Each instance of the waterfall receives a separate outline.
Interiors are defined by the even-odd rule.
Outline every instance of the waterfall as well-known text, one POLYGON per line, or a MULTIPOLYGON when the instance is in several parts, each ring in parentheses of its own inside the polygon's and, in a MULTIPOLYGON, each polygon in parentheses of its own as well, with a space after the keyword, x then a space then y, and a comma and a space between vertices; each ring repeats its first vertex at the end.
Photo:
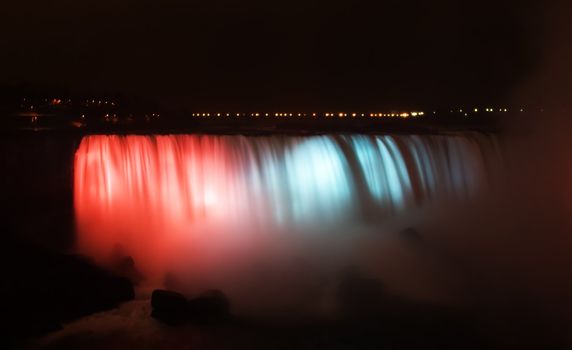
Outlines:
POLYGON ((192 238, 203 239, 207 236, 236 234, 246 227, 251 230, 266 231, 294 229, 303 231, 305 227, 362 223, 394 217, 430 202, 450 198, 470 198, 486 186, 500 159, 496 136, 478 133, 446 135, 352 135, 295 137, 289 136, 252 137, 242 136, 174 135, 87 136, 83 139, 75 155, 75 203, 79 245, 94 252, 109 251, 114 244, 121 244, 135 251, 159 250, 161 244, 177 245, 192 238))

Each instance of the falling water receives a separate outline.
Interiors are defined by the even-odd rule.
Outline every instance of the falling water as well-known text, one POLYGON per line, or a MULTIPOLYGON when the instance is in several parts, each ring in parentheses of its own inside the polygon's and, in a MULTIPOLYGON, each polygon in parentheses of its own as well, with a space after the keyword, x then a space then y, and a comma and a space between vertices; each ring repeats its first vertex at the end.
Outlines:
POLYGON ((222 236, 239 236, 247 232, 274 232, 309 231, 313 227, 336 227, 340 225, 371 224, 399 216, 425 204, 449 198, 469 198, 477 194, 487 183, 499 157, 496 137, 484 134, 471 133, 459 135, 432 135, 366 136, 356 135, 299 137, 282 136, 262 137, 183 135, 149 136, 86 136, 75 155, 75 201, 80 250, 96 256, 109 253, 114 245, 121 244, 140 260, 155 268, 170 258, 174 251, 167 247, 192 245, 191 241, 212 240, 222 236))

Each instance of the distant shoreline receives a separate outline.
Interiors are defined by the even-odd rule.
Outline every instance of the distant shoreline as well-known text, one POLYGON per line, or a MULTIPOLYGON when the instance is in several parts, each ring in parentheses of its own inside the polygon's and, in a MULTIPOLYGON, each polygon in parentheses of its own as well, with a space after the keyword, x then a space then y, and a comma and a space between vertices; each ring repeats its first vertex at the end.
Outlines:
POLYGON ((415 120, 373 120, 369 119, 343 120, 267 120, 260 121, 242 120, 215 121, 190 119, 186 120, 174 119, 151 123, 115 124, 102 124, 77 126, 72 124, 56 125, 18 126, 0 128, 0 134, 24 134, 45 133, 82 135, 113 134, 198 134, 221 135, 267 136, 278 135, 304 136, 330 134, 436 134, 467 131, 497 133, 502 132, 502 124, 497 120, 463 120, 455 122, 426 118, 415 120))

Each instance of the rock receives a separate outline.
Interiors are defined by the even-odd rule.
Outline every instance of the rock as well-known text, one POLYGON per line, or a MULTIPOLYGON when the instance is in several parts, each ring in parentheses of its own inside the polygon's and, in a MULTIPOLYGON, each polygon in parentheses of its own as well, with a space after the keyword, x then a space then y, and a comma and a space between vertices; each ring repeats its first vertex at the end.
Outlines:
POLYGON ((19 245, 22 243, 12 243, 13 249, 4 249, 0 259, 0 271, 3 277, 0 281, 0 316, 0 337, 18 339, 41 334, 58 329, 62 323, 96 312, 107 310, 115 307, 120 303, 134 298, 134 288, 128 280, 114 275, 99 268, 89 261, 79 256, 53 253, 30 245, 19 245))
POLYGON ((139 283, 145 279, 142 273, 137 269, 134 258, 130 256, 125 253, 121 245, 117 245, 114 249, 111 260, 111 267, 113 271, 119 276, 127 278, 136 285, 141 284, 139 283))
POLYGON ((50 292, 54 303, 60 307, 57 311, 64 321, 73 319, 96 312, 107 310, 118 306, 119 303, 133 299, 135 295, 134 289, 132 284, 126 277, 119 277, 100 269, 90 262, 80 257, 74 256, 64 256, 58 265, 57 271, 61 274, 58 277, 52 276, 51 282, 55 284, 50 292))
POLYGON ((399 233, 402 238, 411 242, 417 242, 419 243, 423 241, 423 237, 421 235, 415 228, 409 227, 408 227, 399 232, 399 233))
POLYGON ((225 294, 221 291, 215 290, 208 291, 195 298, 188 300, 181 294, 173 291, 157 289, 153 291, 151 299, 152 313, 152 317, 170 325, 179 325, 188 321, 199 322, 219 322, 228 318, 230 314, 230 304, 225 294))
POLYGON ((228 318, 230 314, 230 303, 224 292, 217 290, 212 290, 206 292, 198 297, 193 299, 188 302, 189 308, 189 315, 192 320, 197 321, 203 321, 212 322, 221 321, 228 318))
POLYGON ((383 296, 383 287, 381 281, 374 279, 363 277, 355 267, 347 267, 342 273, 342 278, 338 288, 338 299, 341 312, 345 317, 354 318, 361 318, 373 316, 380 312, 383 296))
POLYGON ((152 317, 170 325, 177 325, 183 323, 189 319, 189 307, 187 299, 181 294, 173 291, 157 289, 153 291, 151 298, 152 311, 151 316, 152 317))

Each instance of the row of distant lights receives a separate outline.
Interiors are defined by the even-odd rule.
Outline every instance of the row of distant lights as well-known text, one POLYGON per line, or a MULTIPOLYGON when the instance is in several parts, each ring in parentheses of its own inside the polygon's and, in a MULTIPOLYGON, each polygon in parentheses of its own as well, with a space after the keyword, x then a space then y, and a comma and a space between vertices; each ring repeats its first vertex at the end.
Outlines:
POLYGON ((116 103, 112 101, 90 100, 85 100, 86 105, 87 104, 108 105, 108 104, 115 107, 116 103))
MULTIPOLYGON (((85 100, 85 104, 90 105, 107 105, 116 106, 116 103, 112 101, 90 100, 85 100)), ((61 99, 54 99, 56 98, 48 100, 49 99, 44 99, 45 102, 50 104, 51 105, 61 105, 62 103, 66 103, 67 102, 61 99)), ((32 111, 35 107, 34 105, 30 105, 26 108, 28 108, 32 111)), ((72 103, 72 99, 68 99, 67 103, 72 103)), ((25 102, 28 100, 24 98, 23 101, 25 102)), ((24 105, 20 105, 23 107, 24 109, 24 105)))
MULTIPOLYGON (((326 113, 322 114, 314 113, 309 114, 305 113, 235 113, 237 114, 229 113, 213 113, 212 116, 220 117, 224 116, 229 117, 233 116, 240 117, 244 117, 248 116, 253 117, 262 117, 260 116, 268 117, 272 116, 277 117, 308 117, 306 116, 317 117, 321 115, 328 117, 338 117, 342 118, 347 117, 367 117, 365 116, 374 117, 399 117, 403 118, 423 116, 425 113, 421 111, 413 111, 415 112, 393 113, 371 113, 367 114, 363 113, 346 113, 342 112, 338 113, 326 113)), ((212 113, 192 113, 192 117, 210 117, 212 113)))
MULTIPOLYGON (((485 108, 485 112, 495 112, 496 110, 497 109, 491 108, 485 108)), ((502 108, 498 109, 498 112, 508 112, 508 109, 506 108, 502 108)), ((460 113, 466 112, 470 112, 470 110, 466 110, 460 109, 457 111, 460 113)), ((479 112, 479 108, 475 108, 471 111, 476 113, 479 112)), ((521 107, 520 112, 524 112, 524 109, 522 108, 521 107)), ((450 112, 452 113, 456 111, 452 109, 450 112)))
MULTIPOLYGON (((112 114, 108 113, 104 115, 105 120, 106 119, 114 119, 118 118, 118 115, 114 113, 115 114, 112 114)), ((161 114, 157 113, 153 113, 149 115, 145 115, 146 118, 148 119, 152 117, 153 118, 159 118, 161 114)), ((83 114, 82 113, 81 118, 85 118, 85 114, 83 114)))

